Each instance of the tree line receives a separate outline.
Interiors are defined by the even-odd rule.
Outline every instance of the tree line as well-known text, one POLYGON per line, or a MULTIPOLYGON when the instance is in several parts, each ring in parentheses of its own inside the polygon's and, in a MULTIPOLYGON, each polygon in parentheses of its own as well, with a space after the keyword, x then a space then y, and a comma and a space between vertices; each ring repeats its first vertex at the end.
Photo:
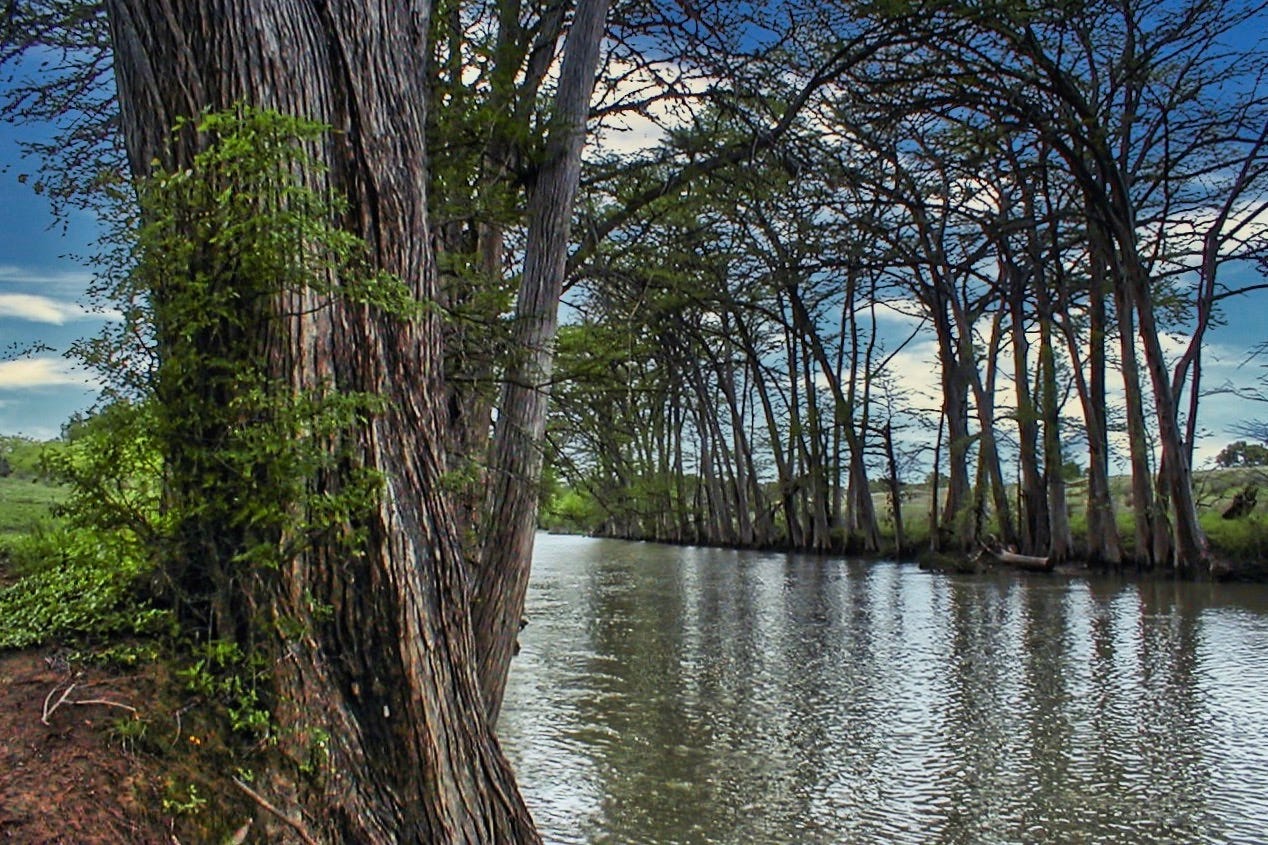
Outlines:
MULTIPOLYGON (((1190 575, 1209 573, 1210 551, 1197 517, 1191 473, 1203 390, 1203 346, 1229 300, 1262 287, 1265 264, 1264 199, 1267 127, 1260 51, 1244 41, 1262 19, 1263 5, 1219 2, 1136 2, 1039 8, 1012 5, 866 4, 839 18, 807 13, 799 42, 766 47, 744 70, 766 81, 717 93, 665 138, 645 170, 596 178, 580 226, 609 236, 575 272, 571 299, 580 317, 560 335, 568 376, 557 385, 552 457, 563 478, 598 504, 600 533, 680 542, 874 551, 881 541, 872 489, 883 484, 899 545, 903 536, 903 485, 912 480, 912 441, 931 446, 917 466, 935 466, 931 540, 936 548, 974 549, 987 532, 1026 553, 1114 566, 1129 562, 1190 575), (930 343, 941 395, 920 398, 904 386, 897 363, 915 340, 930 343), (1078 453, 1086 453, 1086 547, 1074 549, 1064 467, 1078 453), (1130 464, 1130 499, 1115 501, 1109 479, 1117 455, 1130 464), (715 166, 730 142, 749 145, 744 159, 715 166), (664 196, 631 213, 629 199, 658 191, 664 196), (1130 512, 1133 536, 1120 536, 1118 512, 1130 512)), ((728 79, 724 65, 706 65, 703 74, 728 79)))

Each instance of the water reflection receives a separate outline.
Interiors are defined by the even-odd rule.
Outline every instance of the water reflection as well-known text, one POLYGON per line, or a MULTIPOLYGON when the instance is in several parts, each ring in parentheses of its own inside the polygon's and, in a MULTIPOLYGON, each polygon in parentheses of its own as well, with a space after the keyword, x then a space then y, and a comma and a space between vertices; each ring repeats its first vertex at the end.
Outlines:
POLYGON ((1268 842, 1268 590, 1000 574, 981 578, 932 576, 901 565, 542 536, 539 540, 522 651, 514 664, 500 730, 546 840, 561 843, 763 843, 1268 842))

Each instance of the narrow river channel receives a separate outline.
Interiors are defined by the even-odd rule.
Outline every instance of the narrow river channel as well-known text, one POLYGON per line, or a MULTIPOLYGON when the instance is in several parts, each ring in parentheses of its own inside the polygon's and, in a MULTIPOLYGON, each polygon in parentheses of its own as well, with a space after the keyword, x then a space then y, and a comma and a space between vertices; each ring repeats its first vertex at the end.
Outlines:
POLYGON ((539 535, 520 655, 514 661, 500 732, 541 830, 548 843, 1121 843, 1268 843, 1268 587, 1195 585, 1007 573, 975 577, 931 575, 909 565, 539 535))

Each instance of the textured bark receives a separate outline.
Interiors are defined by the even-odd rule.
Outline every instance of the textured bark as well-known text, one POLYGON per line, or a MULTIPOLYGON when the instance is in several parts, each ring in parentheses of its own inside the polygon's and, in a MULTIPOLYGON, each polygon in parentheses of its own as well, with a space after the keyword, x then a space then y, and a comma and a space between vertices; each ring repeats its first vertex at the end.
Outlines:
MULTIPOLYGON (((441 332, 434 315, 408 321, 348 302, 305 293, 278 304, 277 318, 263 324, 272 376, 298 389, 375 392, 387 399, 387 411, 348 433, 363 463, 387 479, 358 555, 349 555, 334 541, 316 543, 278 568, 227 579, 220 586, 227 603, 254 611, 258 647, 271 647, 280 758, 260 784, 275 802, 301 815, 312 836, 335 842, 536 842, 537 836, 486 718, 476 673, 468 591, 450 503, 443 491, 441 332), (317 778, 298 775, 317 735, 325 737, 328 757, 317 778), (277 621, 300 622, 300 636, 277 621)), ((330 185, 350 200, 346 224, 367 239, 375 265, 400 277, 423 302, 436 295, 435 269, 427 238, 422 63, 426 50, 428 4, 342 0, 327 3, 206 0, 109 0, 124 137, 134 172, 145 174, 154 159, 169 167, 187 165, 200 141, 189 129, 167 143, 175 120, 241 102, 323 120, 336 129, 320 157, 328 164, 330 185)), ((313 483, 338 485, 335 477, 313 483)))
POLYGON ((579 0, 566 41, 546 154, 531 194, 524 271, 518 296, 512 345, 513 357, 507 369, 494 436, 479 565, 475 573, 475 613, 480 676, 490 720, 496 721, 523 616, 536 522, 543 439, 546 424, 559 306, 565 275, 573 206, 579 180, 587 117, 596 74, 598 52, 608 8, 608 0, 579 0))
POLYGON ((1109 484, 1109 459, 1108 422, 1106 406, 1106 280, 1103 263, 1096 258, 1102 253, 1092 249, 1093 268, 1087 308, 1089 340, 1085 376, 1080 359, 1082 345, 1069 321, 1063 321, 1061 325, 1066 341, 1068 353, 1074 363, 1075 382, 1083 410, 1088 442, 1089 462, 1087 508, 1087 556, 1090 564, 1117 567, 1122 563, 1122 551, 1109 484))
POLYGON ((1030 385, 1029 341, 1026 334, 1024 288, 1018 279, 1011 297, 1011 311, 1013 350, 1013 365, 1019 445, 1020 547, 1025 554, 1036 554, 1047 551, 1049 542, 1047 506, 1038 459, 1038 442, 1039 438, 1038 413, 1030 385))
POLYGON ((1131 472, 1132 504, 1135 522, 1134 531, 1136 556, 1138 563, 1149 565, 1156 563, 1153 525, 1157 518, 1150 478, 1149 456, 1141 387, 1134 340, 1134 321, 1130 304, 1121 285, 1115 288, 1115 302, 1119 327, 1121 362, 1120 367, 1123 380, 1131 472))
POLYGON ((1043 423, 1044 469, 1047 492, 1047 506, 1049 518, 1049 545, 1047 556, 1051 561, 1062 562, 1070 556, 1072 541, 1062 469, 1064 457, 1062 452, 1055 357, 1052 342, 1052 330, 1046 293, 1041 293, 1040 335, 1040 347, 1039 354, 1041 403, 1043 423))

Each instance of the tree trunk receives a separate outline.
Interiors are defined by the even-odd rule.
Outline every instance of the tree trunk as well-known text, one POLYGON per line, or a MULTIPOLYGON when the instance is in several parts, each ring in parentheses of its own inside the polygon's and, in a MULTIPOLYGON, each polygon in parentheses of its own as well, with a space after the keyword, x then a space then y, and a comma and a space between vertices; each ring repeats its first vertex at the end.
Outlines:
POLYGON ((938 429, 934 450, 933 466, 930 490, 929 531, 929 547, 931 551, 940 551, 944 548, 941 541, 942 529, 938 504, 941 473, 941 462, 946 418, 944 414, 940 414, 938 429))
POLYGON ((1145 360, 1154 391, 1155 406, 1159 427, 1159 443, 1161 452, 1159 485, 1167 491, 1171 506, 1173 558, 1170 562, 1177 571, 1183 574, 1209 574, 1211 560, 1209 547, 1204 533, 1198 522, 1191 475, 1179 421, 1177 400, 1174 395, 1156 321, 1147 274, 1138 266, 1131 271, 1127 286, 1134 300, 1139 318, 1139 332, 1145 353, 1145 360))
MULTIPOLYGON (((262 323, 272 377, 297 389, 379 393, 387 409, 348 433, 363 464, 386 479, 379 503, 367 524, 346 527, 366 532, 358 555, 341 554, 338 538, 317 540, 273 570, 240 571, 216 585, 225 602, 262 629, 243 648, 273 648, 272 680, 281 759, 260 783, 276 804, 300 811, 310 835, 338 842, 533 842, 538 840, 487 718, 477 677, 466 573, 461 559, 451 506, 443 491, 441 329, 434 314, 410 320, 310 292, 279 303, 276 318, 262 323), (329 756, 318 778, 300 776, 319 731, 329 756), (300 623, 303 635, 286 634, 279 618, 300 623)), ((144 176, 155 159, 168 168, 187 167, 202 140, 189 128, 172 137, 175 121, 240 102, 323 120, 337 130, 318 156, 328 163, 330 185, 350 201, 347 224, 367 240, 375 267, 398 275, 424 303, 436 296, 436 273, 427 238, 423 63, 426 55, 427 3, 335 1, 328 4, 139 0, 112 0, 108 3, 123 131, 133 172, 144 176)))
MULTIPOLYGON (((1015 544, 1016 537, 999 455, 994 423, 997 358, 1001 341, 1002 311, 993 318, 988 346, 985 381, 976 366, 968 370, 971 386, 976 403, 980 435, 979 442, 979 470, 973 498, 975 535, 981 533, 986 512, 986 487, 990 487, 1001 541, 1006 545, 1015 544)), ((957 306, 954 313, 962 336, 971 336, 972 326, 965 309, 957 306)))
POLYGON ((938 338, 943 390, 943 416, 946 422, 947 470, 947 490, 942 512, 943 527, 950 531, 956 547, 962 549, 971 548, 975 542, 974 522, 966 511, 972 507, 972 493, 968 467, 968 456, 973 439, 969 430, 969 407, 970 373, 977 367, 971 356, 971 339, 955 337, 945 295, 934 293, 934 301, 937 305, 932 314, 938 338))
POLYGON ((507 677, 523 615, 535 532, 542 457, 541 445, 546 425, 559 302, 564 282, 574 200, 580 176, 581 156, 608 0, 579 0, 566 40, 546 156, 531 194, 524 271, 518 296, 512 348, 514 356, 508 366, 494 436, 480 563, 475 576, 474 614, 480 678, 490 719, 495 722, 501 706, 507 677))
POLYGON ((1052 332, 1046 293, 1043 293, 1040 314, 1040 387, 1043 424, 1044 468, 1047 491, 1047 508, 1049 516, 1049 545, 1047 556, 1050 561, 1057 563, 1063 562, 1070 556, 1072 541, 1062 469, 1064 461, 1060 433, 1060 422, 1055 357, 1052 342, 1052 332))
POLYGON ((1083 411, 1088 441, 1089 460, 1087 506, 1087 555, 1090 565, 1121 566, 1122 552, 1109 484, 1109 459, 1108 420, 1106 408, 1106 304, 1105 299, 1106 277, 1103 263, 1096 257, 1100 254, 1094 248, 1091 252, 1092 274, 1088 300, 1088 333, 1087 376, 1083 374, 1079 338, 1068 320, 1061 324, 1074 370, 1075 381, 1083 411))
POLYGON ((1025 311, 1025 288, 1020 279, 1015 279, 1010 299, 1013 351, 1013 365, 1019 445, 1020 549, 1027 554, 1046 554, 1049 544, 1047 502, 1044 492, 1038 458, 1039 416, 1030 385, 1029 341, 1026 334, 1025 311))
POLYGON ((892 421, 888 418, 882 430, 882 434, 886 456, 891 507, 893 512, 895 537, 895 555, 901 560, 904 553, 905 544, 902 511, 902 492, 901 483, 893 441, 892 421))
MULTIPOLYGON (((802 338, 809 354, 818 366, 828 386, 834 402, 834 430, 843 433, 850 455, 848 466, 848 516, 846 520, 847 542, 860 542, 862 552, 879 550, 879 531, 868 483, 862 437, 855 419, 857 381, 859 377, 857 331, 853 332, 851 348, 853 358, 848 389, 842 387, 840 366, 834 367, 814 326, 814 321, 795 286, 789 283, 785 289, 792 312, 794 327, 802 338)), ((812 394, 812 377, 807 373, 807 391, 812 394)), ((830 523, 840 514, 834 509, 830 513, 830 523)))
POLYGON ((1115 288, 1115 303, 1119 326, 1121 362, 1121 371, 1123 379, 1131 470, 1132 504, 1135 524, 1134 535, 1137 562, 1151 566, 1156 563, 1153 526, 1156 519, 1150 476, 1149 456, 1141 387, 1134 340, 1135 334, 1131 305, 1121 284, 1115 288))
POLYGON ((743 350, 753 378, 754 389, 762 406, 769 447, 775 462, 780 503, 785 515, 785 541, 791 548, 798 548, 802 540, 802 530, 797 514, 792 492, 795 484, 792 473, 792 456, 784 451, 774 406, 764 373, 762 358, 745 324, 740 320, 737 325, 737 339, 743 350))
POLYGON ((801 433, 806 469, 806 478, 809 489, 809 503, 813 529, 811 541, 813 550, 819 552, 830 550, 832 543, 829 512, 830 496, 825 468, 826 439, 822 428, 818 392, 815 382, 811 353, 807 344, 801 344, 800 376, 803 380, 805 399, 805 428, 801 433))

